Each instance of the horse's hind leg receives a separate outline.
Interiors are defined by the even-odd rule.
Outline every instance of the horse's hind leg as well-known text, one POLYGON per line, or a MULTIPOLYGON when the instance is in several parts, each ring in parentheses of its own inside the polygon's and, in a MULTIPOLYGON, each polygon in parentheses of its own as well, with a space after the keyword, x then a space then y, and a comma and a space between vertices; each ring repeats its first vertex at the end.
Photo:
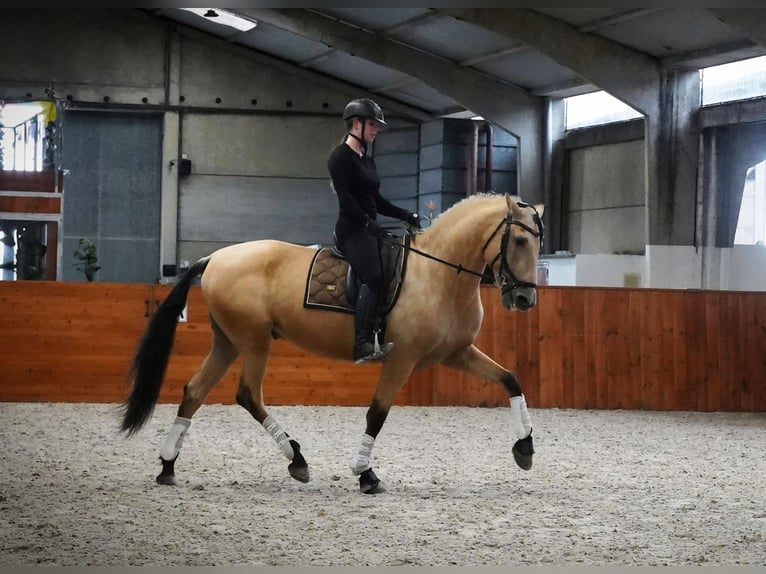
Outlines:
POLYGON ((244 408, 260 423, 273 439, 284 456, 291 461, 288 467, 289 475, 301 482, 308 482, 310 478, 308 466, 301 452, 299 443, 291 438, 276 419, 266 411, 263 399, 262 386, 270 344, 270 338, 265 338, 259 344, 255 345, 248 355, 243 355, 243 363, 242 374, 236 397, 237 403, 244 408))
POLYGON ((509 395, 510 406, 513 429, 517 439, 512 449, 514 459, 519 467, 525 470, 531 470, 534 452, 532 437, 532 427, 524 396, 518 379, 512 372, 504 368, 487 356, 472 344, 452 354, 441 363, 446 366, 467 372, 475 376, 493 381, 501 385, 509 395))
POLYGON ((212 321, 213 340, 211 350, 197 371, 184 388, 184 395, 175 420, 167 436, 160 453, 160 457, 162 464, 162 473, 156 477, 157 484, 172 485, 176 484, 174 469, 175 462, 181 449, 183 440, 191 423, 191 419, 202 404, 209 393, 222 378, 238 354, 232 343, 220 329, 216 323, 212 321))

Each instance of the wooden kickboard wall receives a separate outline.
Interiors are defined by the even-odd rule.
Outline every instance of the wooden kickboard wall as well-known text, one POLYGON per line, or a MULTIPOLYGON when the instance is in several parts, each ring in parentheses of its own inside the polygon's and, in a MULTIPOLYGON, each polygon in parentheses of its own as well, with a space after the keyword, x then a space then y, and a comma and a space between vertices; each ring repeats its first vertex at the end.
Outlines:
MULTIPOLYGON (((482 286, 485 320, 476 346, 518 375, 530 407, 766 412, 766 293, 677 290, 539 287, 537 307, 526 313, 508 311, 501 306, 497 289, 482 286)), ((120 403, 126 396, 125 380, 132 354, 150 314, 170 290, 169 286, 124 284, 29 281, 0 283, 0 401, 93 402, 120 403)), ((364 406, 370 403, 380 365, 357 366, 311 355, 280 339, 273 345, 264 385, 266 404, 350 405, 364 406)), ((398 405, 436 405, 495 406, 508 405, 504 392, 493 383, 439 366, 414 373, 397 396, 398 405)), ((190 290, 187 323, 180 322, 160 402, 179 403, 184 386, 207 353, 211 332, 199 286, 190 290)), ((233 404, 240 371, 238 360, 205 402, 233 404)))

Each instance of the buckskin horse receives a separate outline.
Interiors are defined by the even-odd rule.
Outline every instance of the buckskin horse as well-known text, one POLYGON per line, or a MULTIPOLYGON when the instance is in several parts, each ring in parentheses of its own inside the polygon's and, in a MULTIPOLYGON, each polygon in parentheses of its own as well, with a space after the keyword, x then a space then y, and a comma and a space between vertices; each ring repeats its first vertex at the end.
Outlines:
MULTIPOLYGON (((373 446, 399 390, 413 371, 441 364, 500 384, 509 396, 511 426, 516 439, 511 451, 519 468, 530 470, 534 453, 531 422, 518 377, 483 353, 473 343, 482 325, 483 311, 479 289, 482 277, 491 277, 499 288, 504 308, 525 311, 536 305, 536 267, 543 236, 542 205, 529 205, 510 195, 475 194, 453 205, 406 245, 406 273, 397 301, 386 317, 386 338, 396 343, 385 361, 366 415, 366 428, 350 462, 351 472, 359 478, 360 492, 373 494, 385 490, 370 464, 373 446)), ((263 399, 262 384, 272 339, 283 338, 313 354, 337 360, 353 361, 353 315, 313 309, 302 305, 307 271, 318 249, 274 240, 258 240, 224 247, 195 262, 182 276, 150 320, 133 356, 128 378, 129 393, 123 404, 121 430, 130 436, 140 430, 151 417, 164 379, 178 321, 194 278, 201 276, 201 288, 210 316, 212 343, 209 353, 184 388, 182 401, 160 452, 162 470, 155 480, 160 484, 176 484, 174 465, 193 416, 239 355, 243 359, 236 399, 265 429, 288 460, 288 473, 301 483, 309 480, 309 468, 298 444, 266 409, 263 399)))

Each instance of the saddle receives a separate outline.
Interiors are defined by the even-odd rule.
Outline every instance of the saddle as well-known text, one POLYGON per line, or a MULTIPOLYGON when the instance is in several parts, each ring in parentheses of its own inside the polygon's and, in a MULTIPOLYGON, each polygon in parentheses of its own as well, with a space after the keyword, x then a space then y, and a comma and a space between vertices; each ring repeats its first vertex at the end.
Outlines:
MULTIPOLYGON (((349 313, 353 314, 361 282, 336 244, 335 246, 319 248, 312 260, 308 273, 303 307, 349 313)), ((406 270, 406 252, 411 238, 407 235, 402 237, 391 237, 387 240, 378 242, 383 274, 383 286, 379 298, 378 313, 381 318, 388 314, 394 306, 399 295, 406 270)))

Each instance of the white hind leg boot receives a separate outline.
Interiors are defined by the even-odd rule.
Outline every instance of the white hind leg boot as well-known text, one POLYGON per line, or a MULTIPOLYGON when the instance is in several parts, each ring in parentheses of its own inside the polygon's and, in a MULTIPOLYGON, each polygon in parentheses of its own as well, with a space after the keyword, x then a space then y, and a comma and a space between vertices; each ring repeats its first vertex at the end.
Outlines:
POLYGON ((510 404, 511 416, 514 434, 518 440, 526 438, 532 432, 532 427, 524 395, 519 396, 510 397, 510 404))
POLYGON ((166 461, 172 461, 178 456, 185 436, 191 423, 191 419, 189 419, 177 416, 166 438, 166 440, 160 452, 160 458, 166 461))
POLYGON ((292 461, 294 457, 294 452, 288 434, 284 431, 279 423, 270 415, 263 421, 262 425, 274 440, 281 451, 287 459, 292 461))
POLYGON ((353 474, 358 475, 371 468, 370 462, 372 450, 375 442, 375 438, 365 433, 362 437, 360 445, 358 449, 352 456, 350 467, 353 474))

